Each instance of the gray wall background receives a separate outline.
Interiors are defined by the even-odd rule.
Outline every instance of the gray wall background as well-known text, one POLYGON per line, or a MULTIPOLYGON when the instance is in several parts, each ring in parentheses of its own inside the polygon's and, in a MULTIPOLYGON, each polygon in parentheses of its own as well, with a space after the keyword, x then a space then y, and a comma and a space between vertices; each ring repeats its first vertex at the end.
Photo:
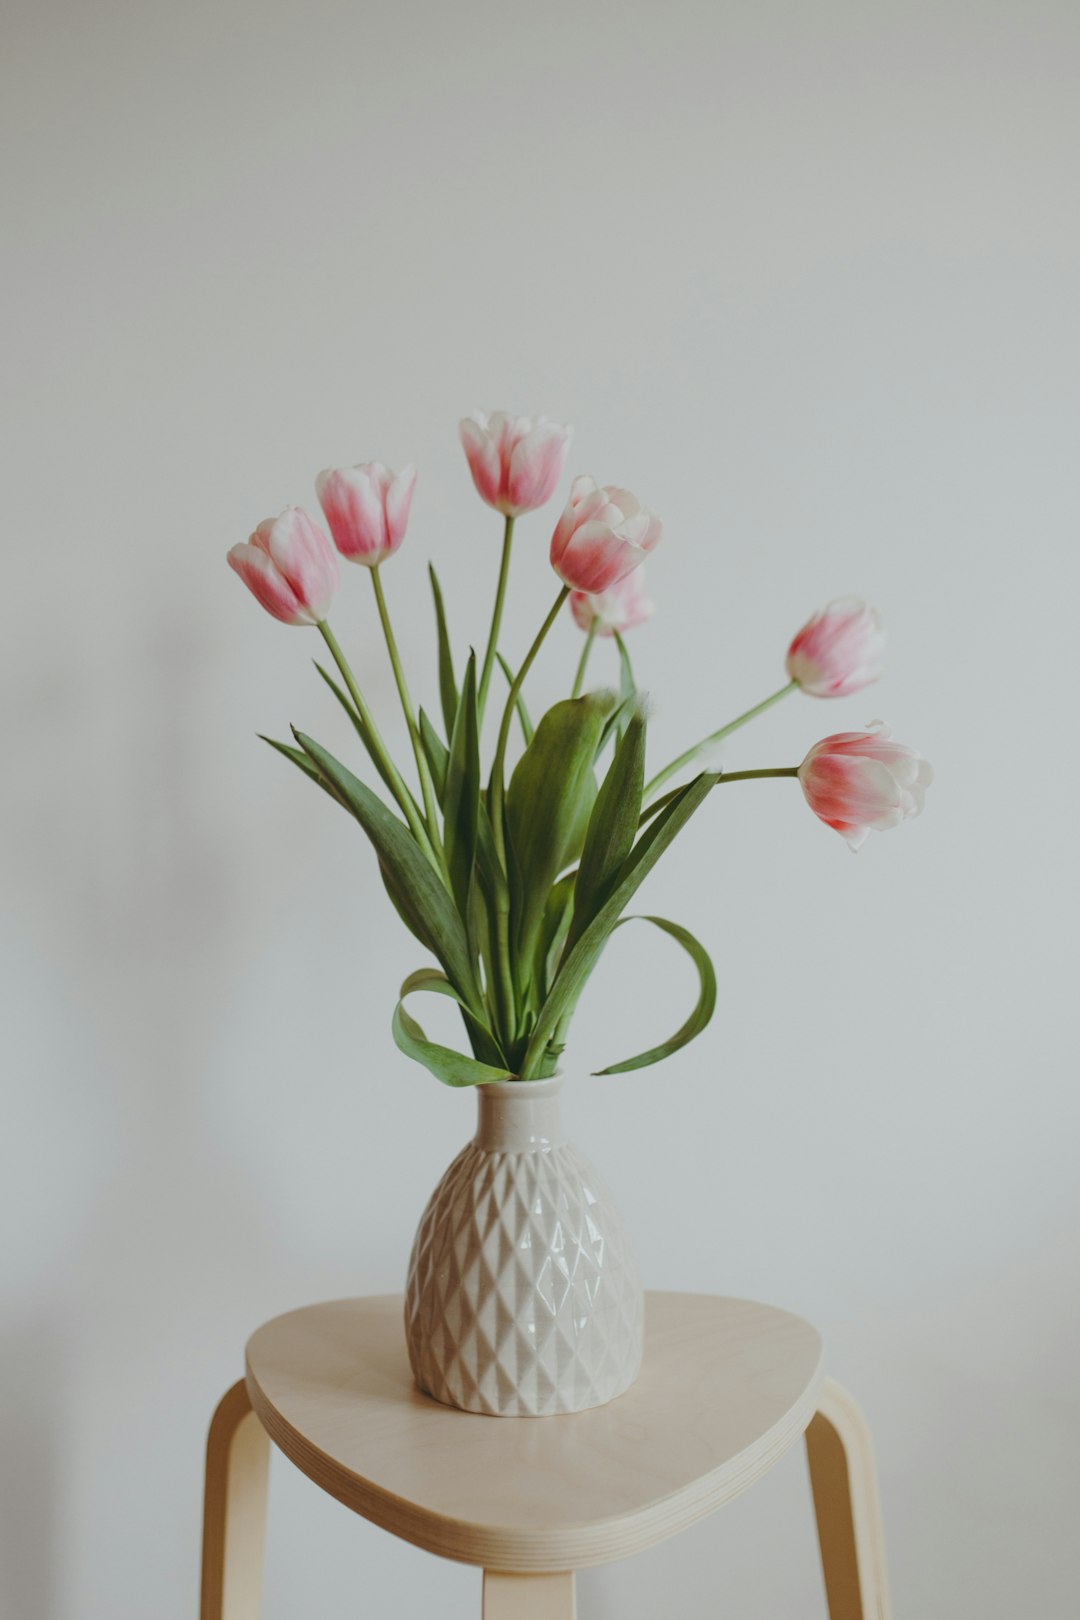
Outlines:
MULTIPOLYGON (((583 5, 63 4, 8 3, 2 88, 5 296, 2 951, 4 1066, 0 1188, 4 1294, 0 1612, 11 1620, 170 1620, 195 1613, 203 1432, 255 1324, 302 1301, 400 1286, 414 1224, 432 1183, 471 1129, 471 1105, 398 1057, 388 1032, 392 995, 419 952, 392 920, 361 836, 254 739, 293 720, 348 746, 310 665, 316 638, 272 625, 225 570, 224 550, 285 503, 310 503, 320 466, 375 457, 421 467, 410 537, 384 577, 417 689, 434 693, 425 561, 440 566, 459 643, 484 637, 500 530, 469 485, 454 425, 474 405, 544 412, 577 425, 570 468, 635 488, 667 521, 650 579, 659 613, 633 642, 641 680, 655 691, 657 762, 776 687, 788 635, 830 595, 861 591, 887 613, 892 657, 882 687, 842 704, 795 699, 730 744, 732 766, 794 762, 816 737, 884 715, 938 767, 926 817, 851 857, 782 782, 725 791, 651 880, 644 899, 709 942, 721 977, 722 1009, 708 1034, 665 1068, 602 1081, 585 1075, 677 1022, 689 988, 681 960, 628 930, 595 978, 575 1028, 567 1106, 575 1135, 622 1195, 651 1286, 733 1292, 777 1301, 817 1321, 877 1435, 897 1615, 994 1619, 1068 1611, 1075 1591, 1077 1279, 1075 975, 1077 269, 1078 11, 1070 2, 583 5)), ((803 1464, 794 1453, 762 1486, 678 1542, 582 1579, 582 1612, 596 1620, 681 1614, 816 1615, 821 1602, 803 1464)), ((272 1485, 267 1616, 475 1615, 479 1582, 355 1521, 280 1461, 272 1485)), ((522 524, 504 644, 522 650, 549 599, 552 508, 522 524)), ((353 572, 335 620, 370 696, 401 743, 366 580, 353 572)), ((580 639, 568 621, 552 637, 533 686, 536 707, 563 692, 580 639)))

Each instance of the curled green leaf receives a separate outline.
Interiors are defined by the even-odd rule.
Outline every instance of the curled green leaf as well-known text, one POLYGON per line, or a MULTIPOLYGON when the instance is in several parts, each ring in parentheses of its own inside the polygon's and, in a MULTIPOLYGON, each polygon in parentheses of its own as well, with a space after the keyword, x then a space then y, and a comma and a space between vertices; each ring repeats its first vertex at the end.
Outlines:
POLYGON ((660 1062, 687 1044, 705 1029, 714 1014, 717 996, 716 976, 710 957, 699 941, 681 925, 656 916, 641 915, 622 918, 616 927, 634 921, 649 922, 675 940, 689 955, 698 971, 699 983, 698 999, 691 1014, 674 1035, 644 1052, 595 1072, 601 1076, 629 1072, 660 1062))

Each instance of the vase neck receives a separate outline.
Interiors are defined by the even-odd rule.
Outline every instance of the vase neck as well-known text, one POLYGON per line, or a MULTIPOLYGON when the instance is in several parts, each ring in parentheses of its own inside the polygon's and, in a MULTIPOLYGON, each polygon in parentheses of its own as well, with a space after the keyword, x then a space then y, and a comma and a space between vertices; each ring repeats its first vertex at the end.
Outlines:
POLYGON ((474 1140, 477 1146, 487 1151, 518 1153, 544 1150, 561 1144, 567 1140, 561 1124, 559 1105, 562 1076, 557 1076, 543 1081, 493 1083, 476 1087, 478 1102, 478 1124, 474 1140))

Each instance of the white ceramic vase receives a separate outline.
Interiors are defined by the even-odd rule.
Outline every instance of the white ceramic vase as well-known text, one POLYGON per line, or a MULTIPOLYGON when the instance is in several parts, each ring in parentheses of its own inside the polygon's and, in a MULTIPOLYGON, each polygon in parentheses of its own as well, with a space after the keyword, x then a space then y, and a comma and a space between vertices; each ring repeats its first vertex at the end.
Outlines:
POLYGON ((575 1412, 606 1403, 631 1386, 641 1367, 645 1302, 635 1260, 621 1219, 594 1170, 565 1137, 559 1114, 560 1077, 538 1082, 505 1082, 476 1087, 479 1110, 477 1133, 449 1167, 429 1201, 416 1234, 407 1279, 405 1322, 410 1361, 419 1386, 439 1401, 472 1412, 502 1416, 541 1416, 575 1412))

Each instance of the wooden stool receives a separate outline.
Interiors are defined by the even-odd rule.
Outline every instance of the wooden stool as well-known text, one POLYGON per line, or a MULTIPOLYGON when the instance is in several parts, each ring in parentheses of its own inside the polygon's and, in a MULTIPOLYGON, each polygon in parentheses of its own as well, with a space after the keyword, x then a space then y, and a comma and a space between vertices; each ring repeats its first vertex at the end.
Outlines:
POLYGON ((270 1438, 316 1485, 373 1523, 433 1553, 483 1568, 483 1620, 574 1620, 574 1570, 637 1553, 694 1524, 763 1476, 805 1431, 830 1620, 889 1620, 883 1541, 873 1458, 866 1423, 849 1395, 823 1376, 821 1338, 806 1322, 773 1307, 704 1295, 653 1293, 648 1296, 646 1350, 642 1376, 631 1390, 607 1406, 568 1417, 504 1419, 464 1414, 438 1404, 414 1387, 405 1349, 399 1296, 340 1301, 293 1311, 260 1327, 247 1346, 247 1376, 226 1394, 213 1417, 207 1446, 201 1620, 259 1620, 270 1438))

